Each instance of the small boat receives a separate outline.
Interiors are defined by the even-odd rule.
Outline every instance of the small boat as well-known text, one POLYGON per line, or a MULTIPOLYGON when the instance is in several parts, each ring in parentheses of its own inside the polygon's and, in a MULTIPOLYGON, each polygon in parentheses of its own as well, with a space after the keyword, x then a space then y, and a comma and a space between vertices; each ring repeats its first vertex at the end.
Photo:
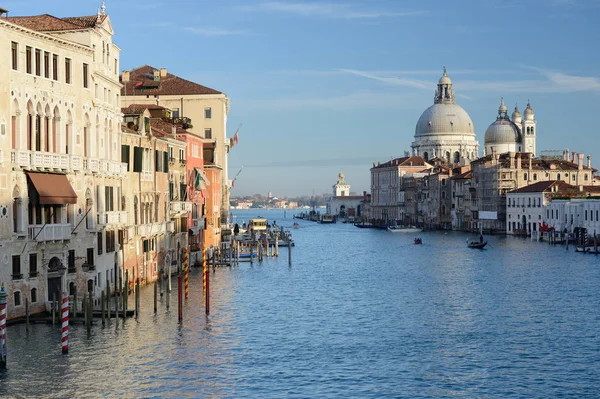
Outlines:
POLYGON ((336 222, 335 217, 334 215, 330 214, 322 214, 320 218, 319 223, 324 224, 329 224, 334 223, 336 222))
POLYGON ((300 227, 299 223, 295 222, 294 222, 292 226, 294 229, 298 229, 300 227))
POLYGON ((410 227, 394 226, 389 226, 386 230, 395 233, 411 233, 420 232, 423 230, 414 226, 410 227))
POLYGON ((255 231, 259 231, 261 232, 267 230, 267 228, 268 224, 267 219, 262 218, 249 219, 248 230, 255 231))
POLYGON ((588 244, 584 245, 578 245, 575 247, 575 251, 577 252, 588 253, 598 253, 597 248, 595 249, 593 244, 588 244))
POLYGON ((479 249, 483 249, 487 244, 487 241, 469 241, 468 239, 467 244, 469 248, 479 249))
POLYGON ((414 237, 414 244, 418 245, 419 244, 423 244, 422 239, 420 237, 416 237, 415 239, 414 237))

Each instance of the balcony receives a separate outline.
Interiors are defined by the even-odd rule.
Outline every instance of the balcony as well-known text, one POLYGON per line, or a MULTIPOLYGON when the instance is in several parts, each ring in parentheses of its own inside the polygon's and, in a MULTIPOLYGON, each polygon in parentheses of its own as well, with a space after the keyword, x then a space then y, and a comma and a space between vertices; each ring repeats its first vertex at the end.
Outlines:
POLYGON ((71 236, 72 228, 71 224, 48 224, 44 225, 30 225, 28 229, 29 231, 29 239, 39 242, 69 240, 71 236))
POLYGON ((123 211, 119 212, 115 211, 110 211, 108 212, 103 212, 98 214, 98 223, 104 225, 123 225, 127 223, 127 212, 123 211))
POLYGON ((11 152, 11 163, 20 167, 28 169, 52 170, 70 171, 70 162, 69 155, 63 154, 44 152, 37 151, 19 150, 13 149, 11 152))
POLYGON ((154 177, 154 173, 151 171, 142 171, 140 174, 141 181, 150 182, 152 182, 154 177))
POLYGON ((175 223, 172 221, 170 221, 166 223, 166 231, 169 233, 174 233, 175 231, 175 223))
POLYGON ((203 218, 195 218, 197 219, 192 219, 193 227, 197 227, 201 229, 204 229, 205 227, 205 219, 203 218))
POLYGON ((173 201, 171 202, 170 203, 170 207, 171 213, 180 213, 191 212, 192 210, 192 202, 184 201, 173 201))
POLYGON ((166 223, 151 223, 147 224, 144 224, 136 226, 136 234, 139 236, 143 236, 148 237, 162 233, 166 233, 166 223))

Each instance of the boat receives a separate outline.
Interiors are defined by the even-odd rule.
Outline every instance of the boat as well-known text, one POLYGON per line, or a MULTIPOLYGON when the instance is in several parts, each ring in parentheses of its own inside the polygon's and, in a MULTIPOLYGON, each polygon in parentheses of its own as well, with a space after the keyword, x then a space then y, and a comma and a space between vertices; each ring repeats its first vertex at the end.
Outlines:
POLYGON ((319 223, 324 224, 329 224, 334 223, 336 222, 335 217, 334 215, 330 214, 322 214, 320 218, 319 223))
POLYGON ((393 226, 388 226, 386 230, 395 233, 411 233, 420 232, 423 230, 422 229, 412 226, 413 227, 393 226))
POLYGON ((362 222, 360 223, 354 223, 355 228, 356 227, 363 228, 375 228, 376 226, 371 223, 367 222, 362 222))
POLYGON ((250 219, 249 221, 247 230, 252 231, 266 231, 268 226, 267 219, 258 217, 260 218, 250 219))
POLYGON ((478 249, 482 249, 487 245, 487 241, 479 242, 481 241, 468 241, 468 247, 471 248, 478 249))
POLYGON ((298 229, 300 227, 299 223, 295 222, 294 222, 292 226, 294 229, 298 229))
POLYGON ((416 237, 415 239, 414 237, 414 244, 418 245, 419 244, 423 244, 422 239, 420 237, 416 237))

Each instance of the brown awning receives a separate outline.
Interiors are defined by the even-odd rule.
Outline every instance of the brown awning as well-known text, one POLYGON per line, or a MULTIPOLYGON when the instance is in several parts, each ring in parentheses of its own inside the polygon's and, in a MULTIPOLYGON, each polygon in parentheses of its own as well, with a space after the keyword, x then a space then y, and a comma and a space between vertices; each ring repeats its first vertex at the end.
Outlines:
POLYGON ((26 172, 39 197, 39 203, 51 205, 58 204, 75 204, 77 201, 77 196, 68 180, 66 175, 62 174, 35 172, 26 172))

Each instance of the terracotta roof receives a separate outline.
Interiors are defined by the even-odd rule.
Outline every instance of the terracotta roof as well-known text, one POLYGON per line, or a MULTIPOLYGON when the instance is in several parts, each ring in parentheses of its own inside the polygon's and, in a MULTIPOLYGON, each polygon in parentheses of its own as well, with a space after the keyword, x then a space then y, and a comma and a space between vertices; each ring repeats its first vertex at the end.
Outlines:
POLYGON ((175 125, 158 118, 150 118, 150 122, 153 134, 156 131, 161 132, 165 135, 172 136, 172 127, 175 126, 177 134, 184 133, 187 131, 180 126, 175 125))
POLYGON ((138 115, 143 113, 146 109, 150 110, 155 109, 164 109, 164 107, 158 105, 152 104, 131 104, 127 107, 121 108, 121 112, 126 115, 138 115))
POLYGON ((426 162, 425 162, 424 158, 420 156, 408 156, 400 158, 396 158, 384 163, 380 163, 379 165, 374 165, 373 168, 383 168, 397 166, 409 167, 414 166, 431 166, 426 162))
POLYGON ((129 96, 142 95, 199 95, 222 94, 221 92, 181 78, 168 73, 158 81, 154 81, 154 71, 159 69, 146 65, 139 68, 129 71, 129 81, 124 83, 120 94, 129 96))
POLYGON ((545 181, 537 182, 532 184, 509 192, 510 193, 533 193, 546 192, 553 189, 552 193, 558 195, 584 195, 585 193, 596 192, 600 192, 600 186, 582 186, 583 191, 577 186, 571 185, 561 180, 551 180, 549 181, 545 181))
POLYGON ((459 179, 472 179, 472 170, 469 170, 467 171, 457 175, 453 175, 451 178, 456 180, 459 179))
POLYGON ((100 15, 100 22, 97 15, 92 16, 74 17, 59 18, 46 14, 33 16, 19 16, 2 18, 10 22, 35 31, 44 32, 62 31, 87 29, 95 27, 98 23, 102 23, 108 15, 100 15))

